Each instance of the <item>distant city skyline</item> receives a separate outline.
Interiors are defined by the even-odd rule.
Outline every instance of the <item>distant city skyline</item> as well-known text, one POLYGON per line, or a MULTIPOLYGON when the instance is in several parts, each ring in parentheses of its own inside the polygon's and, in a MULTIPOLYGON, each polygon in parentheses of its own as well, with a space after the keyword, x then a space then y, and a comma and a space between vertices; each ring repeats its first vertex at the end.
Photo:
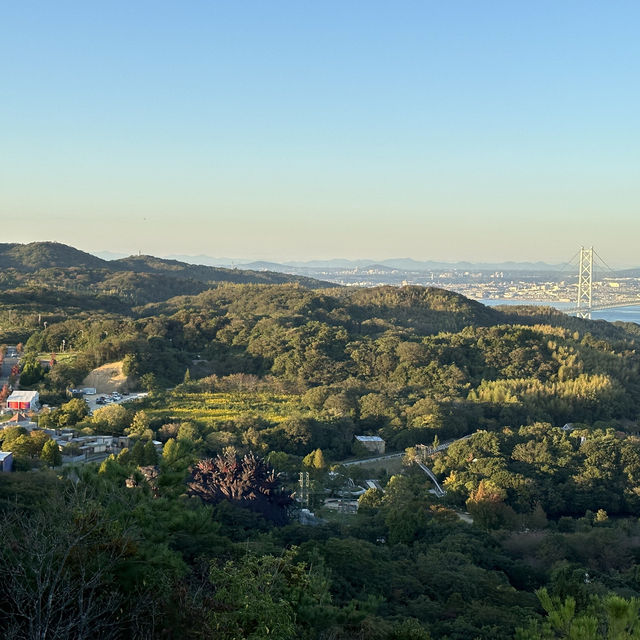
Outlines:
MULTIPOLYGON (((284 266, 289 265, 324 264, 346 265, 350 264, 364 266, 374 266, 377 262, 384 263, 410 261, 414 261, 418 264, 422 263, 447 264, 453 265, 458 264, 486 264, 481 262, 463 261, 450 262, 433 260, 417 260, 409 256, 403 256, 380 258, 351 258, 338 256, 326 259, 290 260, 274 260, 252 259, 244 257, 214 256, 203 254, 163 254, 156 257, 194 263, 200 260, 222 264, 235 263, 239 265, 248 264, 276 264, 284 266)), ((106 260, 115 260, 131 256, 127 252, 96 251, 87 251, 91 254, 106 260)), ((520 262, 516 263, 507 261, 498 264, 539 264, 554 267, 559 265, 540 262, 520 262)))
POLYGON ((339 258, 409 258, 447 262, 567 262, 581 245, 593 245, 612 267, 638 266, 636 240, 640 235, 640 85, 638 80, 640 4, 629 1, 603 3, 578 1, 523 3, 497 1, 352 3, 335 0, 319 3, 275 1, 169 3, 154 1, 95 3, 34 1, 3 6, 0 57, 5 61, 0 103, 0 196, 1 242, 60 241, 91 252, 204 255, 279 262, 339 258))

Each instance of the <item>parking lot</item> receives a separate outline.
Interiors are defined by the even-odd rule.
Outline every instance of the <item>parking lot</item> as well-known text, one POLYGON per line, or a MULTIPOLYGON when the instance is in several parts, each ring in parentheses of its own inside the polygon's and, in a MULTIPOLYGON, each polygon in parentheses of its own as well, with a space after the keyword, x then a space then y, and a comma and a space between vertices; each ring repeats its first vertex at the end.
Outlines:
POLYGON ((110 394, 99 394, 85 395, 83 396, 89 407, 90 413, 92 413, 97 409, 108 406, 112 404, 121 404, 146 397, 149 393, 145 392, 126 394, 120 394, 116 392, 110 394))

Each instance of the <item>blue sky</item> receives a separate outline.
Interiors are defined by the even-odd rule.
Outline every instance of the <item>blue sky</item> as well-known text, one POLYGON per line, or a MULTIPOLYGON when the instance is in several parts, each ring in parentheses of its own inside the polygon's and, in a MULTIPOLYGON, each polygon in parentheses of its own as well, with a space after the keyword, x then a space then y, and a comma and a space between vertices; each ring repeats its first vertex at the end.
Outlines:
POLYGON ((0 5, 0 213, 3 223, 2 241, 60 240, 88 250, 134 251, 275 259, 344 257, 567 261, 581 244, 594 245, 609 264, 640 264, 634 244, 640 230, 640 4, 636 2, 353 2, 241 2, 185 1, 25 2, 0 5))

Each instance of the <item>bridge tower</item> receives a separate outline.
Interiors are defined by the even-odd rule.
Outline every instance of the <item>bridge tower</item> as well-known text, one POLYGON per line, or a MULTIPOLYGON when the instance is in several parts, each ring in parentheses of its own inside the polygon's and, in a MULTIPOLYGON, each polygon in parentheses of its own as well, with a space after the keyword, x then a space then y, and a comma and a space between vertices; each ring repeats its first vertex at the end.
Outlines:
POLYGON ((580 247, 579 264, 578 285, 577 302, 577 317, 591 319, 593 272, 593 254, 594 256, 593 246, 587 249, 580 247))

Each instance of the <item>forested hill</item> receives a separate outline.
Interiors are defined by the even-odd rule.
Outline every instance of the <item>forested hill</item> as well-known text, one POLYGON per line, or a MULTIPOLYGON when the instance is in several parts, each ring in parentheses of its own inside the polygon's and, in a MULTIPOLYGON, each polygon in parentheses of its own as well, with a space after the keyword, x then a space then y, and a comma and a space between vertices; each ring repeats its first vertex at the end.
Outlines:
POLYGON ((217 282, 230 282, 238 284, 250 283, 271 284, 280 284, 294 282, 310 288, 327 287, 338 287, 338 285, 302 276, 298 276, 270 271, 257 271, 212 267, 204 265, 194 265, 174 260, 164 259, 146 255, 142 255, 115 260, 108 263, 110 269, 139 273, 151 273, 185 279, 189 279, 204 283, 217 282))
MULTIPOLYGON (((637 334, 628 326, 568 317, 549 308, 492 309, 450 291, 414 286, 365 289, 308 289, 297 285, 225 284, 141 306, 116 307, 114 295, 90 296, 39 289, 36 298, 9 291, 0 292, 0 343, 23 342, 30 354, 59 352, 61 343, 76 354, 72 367, 56 365, 56 382, 39 389, 52 402, 70 386, 78 385, 91 368, 124 359, 127 373, 135 382, 154 377, 164 388, 182 382, 188 370, 190 379, 208 379, 202 390, 217 388, 213 378, 244 376, 295 395, 306 395, 306 405, 330 421, 337 418, 353 421, 345 432, 373 430, 397 450, 438 437, 446 438, 464 435, 479 428, 547 421, 560 427, 567 422, 613 421, 618 426, 637 421, 640 402, 640 361, 637 351, 637 334)), ((347 454, 346 440, 325 439, 320 427, 307 425, 311 435, 295 451, 306 456, 305 446, 312 444, 338 458, 347 454)), ((277 439, 279 424, 259 423, 270 435, 255 437, 262 447, 290 448, 277 439)), ((158 274, 136 274, 151 291, 158 274)), ((180 289, 191 281, 168 278, 180 289)))
POLYGON ((146 255, 130 257, 111 261, 107 261, 67 245, 55 242, 35 242, 27 244, 5 243, 0 244, 0 268, 14 270, 19 273, 33 273, 43 269, 59 268, 64 269, 84 269, 141 274, 153 274, 206 283, 222 282, 276 284, 295 282, 307 287, 336 287, 337 285, 302 276, 297 276, 268 271, 256 271, 219 268, 192 264, 146 255))
MULTIPOLYGON (((0 345, 23 343, 18 384, 38 391, 41 402, 57 407, 38 416, 39 427, 86 435, 127 435, 133 445, 97 464, 39 473, 0 473, 0 602, 0 637, 34 637, 28 631, 46 599, 64 638, 86 625, 85 602, 95 602, 90 636, 103 640, 143 637, 308 640, 546 640, 564 637, 626 637, 606 633, 606 604, 636 623, 640 593, 640 361, 637 326, 571 318, 549 308, 489 308, 453 292, 418 286, 310 289, 296 284, 212 284, 192 278, 178 265, 171 276, 157 272, 173 264, 141 257, 120 262, 127 269, 146 264, 147 272, 56 266, 27 273, 0 270, 0 345), (382 437, 389 452, 405 452, 407 464, 444 441, 458 440, 428 462, 447 493, 434 498, 428 478, 416 465, 381 469, 339 463, 366 453, 354 438, 357 433, 382 437), (89 411, 83 400, 67 396, 97 366, 115 362, 129 388, 148 390, 146 397, 89 411), (599 635, 552 635, 535 593, 552 601, 580 625, 599 614, 599 635), (321 519, 312 526, 300 526, 289 494, 297 490, 301 470, 310 476, 309 506, 321 519), (374 477, 386 491, 363 486, 356 515, 330 509, 374 477), (62 576, 50 591, 40 577, 62 576), (14 289, 6 287, 7 278, 22 279, 14 289), (159 457, 154 440, 164 443, 159 457)), ((17 471, 59 465, 60 451, 44 430, 3 429, 1 450, 13 452, 17 471)))
POLYGON ((190 264, 148 256, 137 256, 115 261, 107 261, 63 244, 52 242, 36 242, 29 244, 0 244, 0 291, 5 297, 5 304, 41 306, 41 311, 52 311, 61 307, 51 304, 51 295, 42 297, 40 289, 58 292, 55 297, 65 299, 61 292, 73 294, 73 308, 78 309, 85 308, 123 311, 137 305, 167 300, 181 294, 195 295, 223 283, 250 284, 282 284, 291 283, 310 288, 330 288, 336 285, 305 277, 276 273, 217 268, 190 264), (75 304, 77 297, 86 299, 75 304))
POLYGON ((99 268, 108 268, 109 263, 102 259, 64 244, 53 242, 34 242, 29 244, 7 243, 0 243, 0 269, 13 269, 22 273, 30 273, 42 269, 56 267, 64 268, 81 267, 94 269, 99 268))
POLYGON ((486 327, 505 324, 524 325, 547 325, 594 336, 605 340, 624 341, 640 336, 640 327, 633 323, 594 321, 569 316, 551 307, 533 306, 517 306, 489 307, 452 291, 431 287, 418 286, 359 288, 308 289, 290 284, 277 286, 225 284, 195 295, 189 293, 135 308, 135 314, 142 317, 161 316, 189 313, 224 316, 247 324, 261 320, 282 324, 292 323, 297 326, 313 320, 341 326, 350 331, 370 335, 386 333, 419 336, 446 332, 460 331, 466 327, 486 327))

